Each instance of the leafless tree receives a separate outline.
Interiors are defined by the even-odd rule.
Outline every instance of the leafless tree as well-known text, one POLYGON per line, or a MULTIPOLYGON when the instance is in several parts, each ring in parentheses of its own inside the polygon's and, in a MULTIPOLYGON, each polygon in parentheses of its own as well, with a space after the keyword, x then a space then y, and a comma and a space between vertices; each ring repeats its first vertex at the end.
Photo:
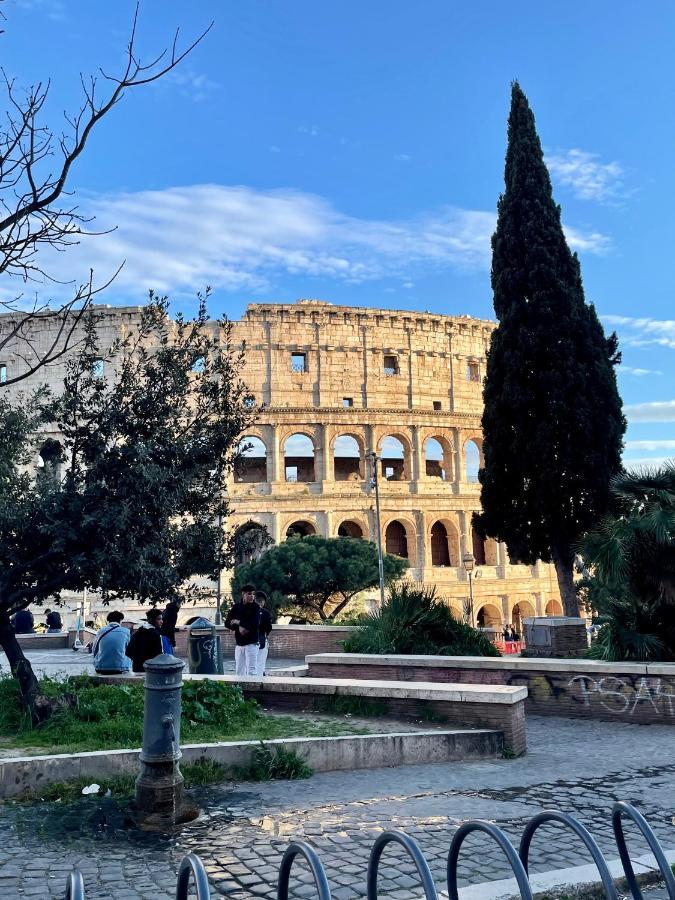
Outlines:
MULTIPOLYGON (((64 113, 65 127, 59 135, 43 123, 43 113, 52 81, 38 82, 26 90, 20 90, 15 80, 0 69, 0 85, 6 93, 6 109, 0 128, 0 274, 27 284, 35 282, 57 284, 44 263, 44 249, 64 251, 86 234, 94 234, 90 219, 81 213, 68 188, 73 166, 84 151, 92 131, 123 97, 126 91, 154 82, 171 72, 205 37, 213 23, 181 50, 178 29, 175 33, 172 44, 145 63, 136 52, 136 35, 140 8, 136 5, 123 71, 117 75, 100 70, 99 76, 81 76, 83 100, 75 114, 64 113)), ((115 276, 96 286, 92 271, 82 284, 69 283, 69 298, 55 307, 37 297, 27 305, 24 293, 10 292, 10 299, 0 297, 0 310, 13 315, 4 317, 0 334, 0 354, 9 345, 24 360, 25 368, 18 374, 8 373, 1 387, 6 387, 32 375, 41 368, 55 362, 70 350, 82 318, 95 296, 106 289, 115 276), (32 335, 37 319, 43 325, 49 320, 51 336, 48 347, 40 350, 33 344, 32 335)))

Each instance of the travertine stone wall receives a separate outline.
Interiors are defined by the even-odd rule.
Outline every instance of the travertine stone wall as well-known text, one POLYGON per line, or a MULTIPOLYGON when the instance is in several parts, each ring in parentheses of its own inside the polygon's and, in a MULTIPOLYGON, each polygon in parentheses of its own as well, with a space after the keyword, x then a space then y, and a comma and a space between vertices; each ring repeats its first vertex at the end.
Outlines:
MULTIPOLYGON (((245 348, 244 377, 262 408, 257 424, 244 437, 258 437, 265 445, 265 459, 251 457, 232 474, 228 487, 234 511, 229 527, 265 525, 276 542, 285 539, 288 528, 331 536, 344 532, 376 540, 375 505, 364 457, 370 448, 383 455, 380 476, 383 542, 391 549, 408 555, 411 579, 436 586, 460 614, 469 589, 461 559, 468 550, 477 557, 474 610, 481 624, 496 627, 528 616, 562 612, 554 573, 550 565, 512 566, 504 546, 473 541, 470 518, 479 505, 479 485, 467 475, 467 444, 472 440, 480 452, 481 386, 492 323, 472 318, 334 305, 319 300, 300 300, 291 304, 252 303, 234 327, 235 340, 245 348), (346 436, 354 437, 360 458, 336 458, 346 436), (442 449, 442 459, 426 460, 429 439, 435 439, 442 449), (298 433, 310 439, 314 460, 298 451, 298 433), (403 460, 391 458, 389 437, 395 437, 403 447, 403 460)), ((103 347, 134 326, 139 308, 100 308, 99 331, 103 347)), ((39 350, 53 341, 51 327, 35 324, 32 337, 39 350)), ((1 360, 11 373, 25 365, 17 353, 6 352, 1 360)), ((64 374, 62 362, 48 369, 48 380, 57 386, 64 374)), ((20 385, 24 391, 45 378, 44 374, 20 385)))

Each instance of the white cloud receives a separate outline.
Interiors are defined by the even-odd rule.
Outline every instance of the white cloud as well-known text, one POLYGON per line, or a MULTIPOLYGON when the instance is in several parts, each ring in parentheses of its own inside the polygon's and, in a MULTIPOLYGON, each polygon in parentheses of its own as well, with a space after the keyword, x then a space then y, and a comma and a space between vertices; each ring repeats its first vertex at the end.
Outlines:
POLYGON ((675 350, 675 320, 662 320, 646 317, 629 317, 617 315, 603 315, 601 319, 609 325, 617 328, 621 333, 621 342, 623 346, 643 347, 653 345, 663 346, 675 350))
POLYGON ((192 69, 179 67, 169 72, 166 76, 155 83, 158 89, 176 88, 180 95, 190 99, 194 102, 201 102, 207 99, 211 93, 219 89, 220 85, 204 74, 197 72, 192 69))
MULTIPOLYGON (((109 277, 124 259, 126 263, 113 288, 118 298, 133 297, 135 303, 150 286, 162 292, 190 293, 206 284, 224 290, 269 290, 284 273, 300 278, 321 277, 355 283, 395 277, 412 286, 411 276, 418 270, 486 270, 490 264, 490 238, 496 224, 493 212, 445 207, 406 220, 383 220, 359 218, 342 213, 320 196, 292 190, 257 190, 249 187, 203 184, 157 190, 82 198, 82 212, 95 217, 92 227, 98 232, 114 229, 111 233, 87 237, 64 253, 44 252, 40 259, 46 271, 62 281, 83 280, 92 266, 99 281, 109 277)), ((607 239, 569 233, 571 245, 593 252, 603 252, 607 239)))
POLYGON ((411 156, 409 154, 403 153, 399 153, 394 155, 393 159, 396 161, 406 162, 411 160, 411 156))
POLYGON ((675 439, 658 439, 654 440, 630 440, 626 442, 625 447, 627 451, 635 450, 651 452, 649 451, 675 450, 675 439))
POLYGON ((652 375, 659 376, 663 374, 663 372, 659 370, 653 370, 644 368, 627 366, 622 364, 617 370, 618 374, 626 374, 638 377, 643 377, 652 375))
POLYGON ((629 422, 671 422, 675 421, 675 400, 668 401, 660 401, 637 404, 624 407, 624 412, 629 422))
POLYGON ((314 125, 309 126, 305 125, 301 125, 297 128, 299 132, 314 137, 318 136, 319 132, 318 127, 314 125))
POLYGON ((601 163, 597 154, 576 148, 565 151, 557 151, 546 155, 545 160, 554 181, 563 186, 570 187, 578 198, 586 200, 593 200, 603 203, 615 203, 625 196, 623 180, 624 170, 618 162, 601 163))
POLYGON ((14 4, 18 9, 29 13, 34 12, 46 15, 51 21, 60 21, 66 19, 65 6, 62 0, 14 0, 14 4))

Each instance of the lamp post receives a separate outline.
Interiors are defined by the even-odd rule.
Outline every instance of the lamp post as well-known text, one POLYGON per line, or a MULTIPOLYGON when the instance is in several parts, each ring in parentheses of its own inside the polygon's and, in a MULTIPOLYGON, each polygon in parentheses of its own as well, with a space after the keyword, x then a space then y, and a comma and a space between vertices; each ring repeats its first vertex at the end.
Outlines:
POLYGON ((475 558, 471 552, 466 552, 463 557, 463 562, 464 568, 467 574, 469 586, 469 601, 468 612, 469 624, 475 628, 474 613, 473 580, 474 574, 475 558))
POLYGON ((374 489, 375 493, 376 521, 378 562, 380 597, 380 607, 384 606, 385 599, 384 584, 383 554, 381 529, 379 491, 378 476, 378 456, 374 450, 371 450, 366 454, 366 458, 370 464, 371 471, 369 476, 368 485, 368 489, 374 489))
MULTIPOLYGON (((222 596, 222 569, 219 564, 217 575, 216 598, 215 623, 216 627, 222 625, 222 614, 221 610, 222 596)), ((221 550, 224 543, 224 538, 222 526, 222 513, 220 511, 218 517, 218 529, 220 538, 221 550)))

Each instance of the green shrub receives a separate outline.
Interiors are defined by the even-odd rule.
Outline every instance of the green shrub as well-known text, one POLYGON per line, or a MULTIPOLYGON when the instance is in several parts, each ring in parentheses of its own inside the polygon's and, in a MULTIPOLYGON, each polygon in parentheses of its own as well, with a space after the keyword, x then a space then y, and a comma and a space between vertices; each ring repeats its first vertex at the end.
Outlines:
POLYGON ((436 598, 436 588, 420 588, 406 583, 392 587, 383 607, 364 617, 365 624, 342 643, 346 653, 456 655, 500 656, 499 652, 489 640, 477 630, 457 620, 448 605, 436 598))
POLYGON ((272 750, 262 743, 253 752, 251 761, 248 766, 236 770, 236 775, 240 780, 260 782, 272 780, 296 780, 310 778, 314 771, 297 752, 278 745, 272 750))
POLYGON ((314 709, 318 712, 341 715, 349 715, 366 718, 371 717, 381 717, 388 714, 388 704, 384 701, 370 699, 366 697, 331 695, 317 698, 314 703, 314 709))

